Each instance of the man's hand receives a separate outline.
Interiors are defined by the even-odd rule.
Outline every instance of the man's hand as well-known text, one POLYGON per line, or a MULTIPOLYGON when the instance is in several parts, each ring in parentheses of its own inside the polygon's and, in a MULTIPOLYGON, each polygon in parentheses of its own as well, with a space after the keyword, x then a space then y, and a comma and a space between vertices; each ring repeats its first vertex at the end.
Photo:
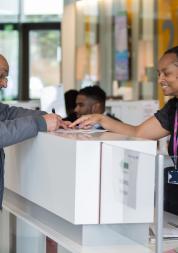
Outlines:
POLYGON ((65 129, 66 129, 68 124, 70 123, 63 121, 62 122, 62 118, 58 115, 53 113, 51 114, 47 114, 43 115, 44 120, 45 119, 47 126, 47 131, 52 132, 50 131, 54 131, 60 128, 61 127, 65 129))

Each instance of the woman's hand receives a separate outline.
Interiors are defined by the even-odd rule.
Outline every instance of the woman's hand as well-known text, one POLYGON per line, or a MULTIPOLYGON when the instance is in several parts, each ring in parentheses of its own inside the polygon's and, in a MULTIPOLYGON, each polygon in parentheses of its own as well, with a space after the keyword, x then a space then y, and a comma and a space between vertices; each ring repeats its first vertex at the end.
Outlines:
POLYGON ((100 124, 102 127, 102 123, 105 116, 101 114, 88 114, 90 115, 85 115, 81 117, 75 121, 71 124, 69 126, 70 128, 74 128, 78 126, 78 128, 81 128, 86 129, 90 128, 94 125, 96 124, 100 124))

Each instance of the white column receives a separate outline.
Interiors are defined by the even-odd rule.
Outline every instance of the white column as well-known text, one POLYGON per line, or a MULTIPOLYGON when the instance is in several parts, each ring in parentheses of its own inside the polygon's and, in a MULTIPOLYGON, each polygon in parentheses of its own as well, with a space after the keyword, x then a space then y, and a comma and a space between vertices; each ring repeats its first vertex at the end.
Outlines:
POLYGON ((71 89, 75 88, 75 48, 76 42, 75 38, 76 34, 75 9, 75 1, 71 1, 67 0, 69 1, 64 1, 64 10, 62 24, 62 81, 65 90, 71 89))

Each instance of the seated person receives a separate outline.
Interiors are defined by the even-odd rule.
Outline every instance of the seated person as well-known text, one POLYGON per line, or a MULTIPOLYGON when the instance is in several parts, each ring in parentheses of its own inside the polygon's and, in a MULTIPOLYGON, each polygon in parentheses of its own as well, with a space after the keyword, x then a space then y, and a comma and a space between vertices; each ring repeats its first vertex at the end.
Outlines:
POLYGON ((76 106, 74 110, 76 113, 78 118, 83 115, 97 113, 104 113, 105 109, 105 105, 106 95, 105 93, 99 86, 95 85, 93 86, 89 86, 84 88, 80 90, 76 98, 76 106))
POLYGON ((67 120, 73 122, 76 118, 76 112, 75 114, 74 110, 76 106, 76 98, 78 94, 78 91, 74 89, 69 89, 71 90, 66 91, 64 95, 65 99, 65 103, 66 109, 67 117, 62 120, 67 120))
MULTIPOLYGON (((93 85, 95 86, 89 86, 79 90, 78 94, 76 98, 76 106, 74 110, 76 114, 76 118, 78 118, 82 116, 82 115, 91 114, 106 114, 105 111, 105 107, 106 95, 105 91, 101 89, 98 85, 93 85)), ((118 120, 118 119, 111 115, 107 114, 109 116, 113 118, 118 120)))

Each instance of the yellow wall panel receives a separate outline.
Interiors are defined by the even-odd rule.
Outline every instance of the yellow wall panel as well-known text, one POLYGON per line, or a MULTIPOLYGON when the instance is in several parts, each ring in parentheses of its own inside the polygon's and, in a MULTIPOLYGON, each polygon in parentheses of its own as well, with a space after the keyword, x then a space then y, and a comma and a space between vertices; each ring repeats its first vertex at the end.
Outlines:
MULTIPOLYGON (((164 52, 164 51, 173 46, 178 45, 178 1, 172 0, 158 0, 158 10, 157 17, 158 23, 157 21, 158 27, 158 57, 159 59, 164 52)), ((158 87, 158 95, 161 107, 164 103, 164 97, 160 87, 158 87)))

